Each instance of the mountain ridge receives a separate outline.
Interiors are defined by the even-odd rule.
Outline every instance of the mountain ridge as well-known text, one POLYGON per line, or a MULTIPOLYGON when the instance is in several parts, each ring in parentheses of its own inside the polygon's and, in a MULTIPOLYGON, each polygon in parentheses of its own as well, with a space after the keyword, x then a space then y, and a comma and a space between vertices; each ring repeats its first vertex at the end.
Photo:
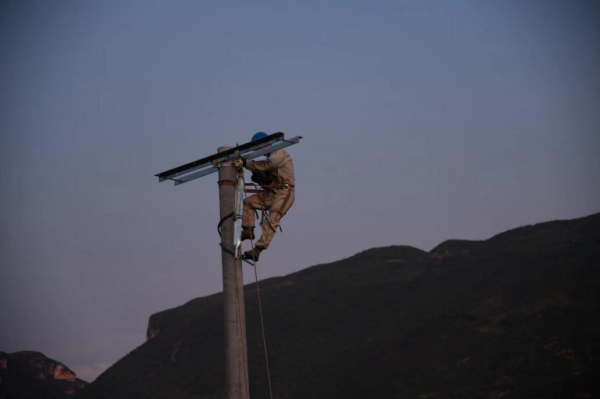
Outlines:
MULTIPOLYGON (((291 274, 260 281, 275 394, 277 398, 387 397, 500 398, 559 397, 598 394, 600 331, 597 285, 600 281, 597 264, 600 259, 600 213, 583 218, 519 227, 481 241, 447 240, 428 252, 405 246, 392 246, 369 249, 339 261, 313 266, 291 274)), ((77 396, 82 398, 121 397, 167 398, 224 397, 222 293, 191 300, 182 306, 152 314, 148 324, 148 341, 115 364, 77 396)), ((245 286, 251 395, 264 395, 267 389, 254 284, 245 286)))
POLYGON ((88 383, 78 378, 75 373, 62 363, 48 357, 41 352, 33 351, 22 351, 11 353, 0 352, 0 399, 66 398, 86 387, 88 383))

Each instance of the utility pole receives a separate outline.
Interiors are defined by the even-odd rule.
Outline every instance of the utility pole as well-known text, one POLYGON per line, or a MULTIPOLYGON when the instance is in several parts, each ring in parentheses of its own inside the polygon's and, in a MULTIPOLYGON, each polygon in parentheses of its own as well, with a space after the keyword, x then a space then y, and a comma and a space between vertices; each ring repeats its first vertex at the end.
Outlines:
MULTIPOLYGON (((228 399, 249 399, 249 388, 244 297, 243 284, 242 263, 241 259, 235 259, 234 254, 224 249, 230 247, 234 239, 233 219, 229 218, 223 223, 221 232, 224 309, 225 353, 226 380, 228 399)), ((234 204, 236 187, 234 185, 220 184, 219 189, 220 214, 221 220, 235 211, 234 204)), ((237 170, 229 161, 220 165, 219 172, 219 181, 237 182, 237 170)), ((231 147, 219 147, 218 153, 226 151, 231 147)))
MULTIPOLYGON (((249 399, 249 381, 242 267, 242 260, 236 256, 236 246, 240 241, 240 236, 234 237, 234 221, 230 216, 236 214, 235 204, 236 192, 240 199, 244 190, 243 179, 238 180, 238 173, 232 161, 242 157, 249 160, 298 143, 302 137, 298 136, 286 140, 283 132, 277 132, 261 139, 231 148, 224 146, 219 148, 216 154, 180 166, 155 175, 159 178, 159 182, 173 181, 176 186, 218 171, 221 230, 221 247, 223 278, 225 343, 226 385, 227 399, 249 399)), ((237 219, 238 223, 241 229, 241 220, 237 219)), ((237 213, 241 213, 241 203, 237 213)), ((253 265, 249 260, 245 261, 253 265)))

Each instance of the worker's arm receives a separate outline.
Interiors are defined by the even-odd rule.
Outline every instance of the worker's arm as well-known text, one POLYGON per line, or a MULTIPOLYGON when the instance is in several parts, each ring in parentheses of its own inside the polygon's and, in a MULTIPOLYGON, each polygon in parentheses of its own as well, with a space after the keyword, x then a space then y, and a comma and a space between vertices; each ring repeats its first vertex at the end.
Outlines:
POLYGON ((282 166, 286 158, 286 153, 282 150, 278 150, 274 152, 265 160, 260 161, 248 160, 245 163, 246 168, 252 171, 271 171, 277 169, 282 166))

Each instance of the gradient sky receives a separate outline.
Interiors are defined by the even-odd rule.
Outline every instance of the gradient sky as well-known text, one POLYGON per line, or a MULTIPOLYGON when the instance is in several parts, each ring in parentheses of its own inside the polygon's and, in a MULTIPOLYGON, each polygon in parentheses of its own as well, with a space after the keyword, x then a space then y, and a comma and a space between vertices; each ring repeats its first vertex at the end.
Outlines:
MULTIPOLYGON (((143 342, 149 315, 222 290, 218 223, 218 193, 215 174, 179 187, 157 181, 153 174, 214 153, 219 146, 247 142, 255 131, 280 132, 306 138, 289 150, 297 172, 297 200, 259 266, 260 278, 283 275, 312 265, 342 259, 370 247, 405 244, 428 250, 448 238, 485 239, 511 228, 549 220, 576 218, 600 212, 600 4, 596 1, 266 1, 131 1, 5 0, 0 5, 0 157, 3 179, 0 200, 0 301, 2 308, 0 351, 37 350, 66 364, 88 381, 143 342)), ((245 282, 253 280, 251 269, 246 269, 245 282)))

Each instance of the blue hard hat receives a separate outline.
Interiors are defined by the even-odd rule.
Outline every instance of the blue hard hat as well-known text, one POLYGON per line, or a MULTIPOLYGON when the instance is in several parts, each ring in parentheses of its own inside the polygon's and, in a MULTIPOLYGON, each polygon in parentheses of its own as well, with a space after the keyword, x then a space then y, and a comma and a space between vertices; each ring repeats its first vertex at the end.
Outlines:
POLYGON ((258 132, 254 134, 251 140, 251 141, 255 141, 263 138, 268 136, 267 133, 263 132, 258 132))

